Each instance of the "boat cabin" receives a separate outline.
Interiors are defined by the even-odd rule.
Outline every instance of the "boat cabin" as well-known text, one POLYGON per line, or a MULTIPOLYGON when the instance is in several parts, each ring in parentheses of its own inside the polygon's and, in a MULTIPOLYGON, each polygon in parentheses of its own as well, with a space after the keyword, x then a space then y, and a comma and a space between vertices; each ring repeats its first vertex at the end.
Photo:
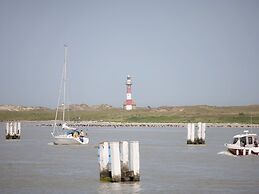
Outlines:
POLYGON ((243 134, 235 135, 233 140, 233 144, 237 145, 241 147, 258 147, 257 136, 256 134, 250 133, 246 130, 245 130, 243 134))

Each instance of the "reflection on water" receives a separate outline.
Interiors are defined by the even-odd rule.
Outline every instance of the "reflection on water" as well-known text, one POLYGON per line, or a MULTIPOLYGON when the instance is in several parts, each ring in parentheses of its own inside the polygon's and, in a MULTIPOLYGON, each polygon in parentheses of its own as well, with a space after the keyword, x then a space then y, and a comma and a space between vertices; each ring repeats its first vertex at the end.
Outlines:
POLYGON ((106 194, 111 193, 115 194, 128 193, 136 193, 134 194, 140 193, 140 182, 132 183, 109 183, 101 182, 97 190, 99 194, 106 194))

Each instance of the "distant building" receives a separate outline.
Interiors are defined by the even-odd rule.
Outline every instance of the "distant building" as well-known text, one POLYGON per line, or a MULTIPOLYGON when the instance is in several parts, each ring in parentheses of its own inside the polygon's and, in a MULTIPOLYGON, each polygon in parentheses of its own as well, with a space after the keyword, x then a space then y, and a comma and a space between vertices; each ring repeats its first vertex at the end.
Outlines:
POLYGON ((127 110, 131 110, 136 108, 136 105, 132 98, 132 88, 131 90, 132 83, 131 78, 128 74, 126 84, 126 100, 123 105, 123 108, 127 110))

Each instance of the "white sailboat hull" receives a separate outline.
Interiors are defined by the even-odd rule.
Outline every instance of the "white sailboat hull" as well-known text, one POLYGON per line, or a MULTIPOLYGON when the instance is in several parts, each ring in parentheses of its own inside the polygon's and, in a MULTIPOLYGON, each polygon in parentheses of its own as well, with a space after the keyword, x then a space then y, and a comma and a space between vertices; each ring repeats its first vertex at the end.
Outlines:
POLYGON ((58 136, 54 136, 54 144, 57 145, 75 145, 88 144, 89 142, 89 138, 85 137, 82 138, 82 140, 78 137, 74 137, 70 135, 56 135, 58 136))

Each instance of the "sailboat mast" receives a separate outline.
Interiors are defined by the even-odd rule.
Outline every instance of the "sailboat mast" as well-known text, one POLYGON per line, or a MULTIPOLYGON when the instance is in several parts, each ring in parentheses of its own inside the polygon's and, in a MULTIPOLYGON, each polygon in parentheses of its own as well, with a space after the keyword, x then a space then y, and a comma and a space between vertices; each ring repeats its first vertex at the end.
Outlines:
POLYGON ((65 120, 65 114, 66 104, 65 106, 66 102, 66 89, 67 73, 67 52, 68 48, 67 45, 64 45, 64 53, 65 51, 64 60, 64 75, 63 79, 64 77, 63 84, 64 84, 63 87, 64 91, 63 96, 63 116, 62 119, 64 124, 65 120))

